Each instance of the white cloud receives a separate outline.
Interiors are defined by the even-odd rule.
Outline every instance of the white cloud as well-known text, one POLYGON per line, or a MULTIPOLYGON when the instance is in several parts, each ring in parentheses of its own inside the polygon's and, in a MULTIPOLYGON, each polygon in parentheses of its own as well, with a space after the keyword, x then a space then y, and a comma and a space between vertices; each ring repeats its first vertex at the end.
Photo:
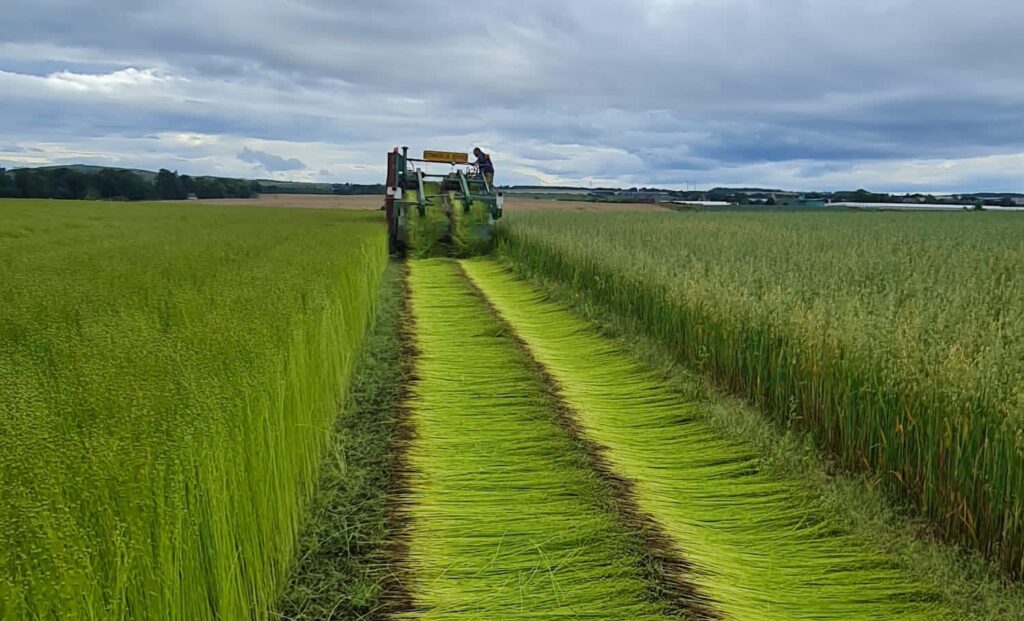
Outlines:
POLYGON ((50 74, 44 78, 45 82, 54 89, 66 89, 82 93, 103 93, 107 94, 134 89, 152 87, 172 81, 171 77, 161 75, 156 69, 144 69, 140 70, 133 67, 129 67, 125 69, 104 74, 85 74, 62 71, 50 74))
POLYGON ((154 136, 157 140, 189 148, 197 148, 211 145, 215 145, 221 142, 221 136, 203 134, 192 132, 166 132, 164 133, 159 133, 154 136))
POLYGON ((1019 177, 1024 173, 1024 152, 957 159, 925 160, 909 160, 889 162, 868 162, 855 164, 845 171, 824 175, 816 180, 828 187, 852 187, 856 184, 887 188, 897 192, 903 189, 910 191, 947 191, 953 188, 970 186, 977 179, 1000 180, 1004 183, 1019 177))

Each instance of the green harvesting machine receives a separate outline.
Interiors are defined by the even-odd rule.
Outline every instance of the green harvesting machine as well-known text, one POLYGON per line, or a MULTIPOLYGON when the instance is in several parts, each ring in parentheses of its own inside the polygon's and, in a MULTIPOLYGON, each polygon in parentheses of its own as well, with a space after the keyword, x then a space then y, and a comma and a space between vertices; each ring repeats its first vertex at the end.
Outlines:
POLYGON ((433 256, 471 256, 489 251, 494 225, 502 216, 504 198, 470 160, 467 153, 439 151, 425 151, 422 158, 409 157, 409 147, 396 148, 388 154, 386 209, 390 252, 419 258, 433 256), (442 172, 428 172, 446 165, 450 168, 442 172))

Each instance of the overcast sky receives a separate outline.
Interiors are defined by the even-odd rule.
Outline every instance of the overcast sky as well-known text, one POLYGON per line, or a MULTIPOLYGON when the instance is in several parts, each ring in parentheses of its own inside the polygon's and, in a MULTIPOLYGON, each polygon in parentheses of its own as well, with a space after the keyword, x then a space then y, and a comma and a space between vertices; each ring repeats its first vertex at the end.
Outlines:
POLYGON ((393 145, 450 150, 482 146, 493 154, 500 183, 696 186, 750 185, 808 189, 857 188, 893 191, 1024 190, 1024 0, 518 0, 514 1, 280 0, 40 0, 4 1, 0 31, 0 166, 76 163, 176 169, 184 173, 333 181, 380 182, 386 153, 393 145))

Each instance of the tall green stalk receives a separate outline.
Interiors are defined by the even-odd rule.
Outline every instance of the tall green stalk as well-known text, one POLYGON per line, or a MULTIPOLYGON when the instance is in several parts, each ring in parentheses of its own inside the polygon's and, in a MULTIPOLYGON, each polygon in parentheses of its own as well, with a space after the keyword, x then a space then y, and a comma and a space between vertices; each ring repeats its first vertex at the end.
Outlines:
POLYGON ((266 619, 286 579, 304 509, 377 296, 377 287, 386 262, 386 238, 379 214, 202 206, 76 204, 26 201, 0 204, 0 534, 0 619, 157 619, 161 620, 266 619))
POLYGON ((343 621, 381 618, 400 601, 400 588, 396 588, 393 562, 398 553, 395 521, 391 509, 401 482, 399 465, 406 434, 403 400, 411 360, 401 327, 407 318, 403 311, 404 275, 399 263, 392 263, 384 273, 380 300, 373 326, 366 338, 351 383, 349 399, 334 424, 333 436, 325 457, 296 555, 296 562, 276 612, 281 621, 343 621))

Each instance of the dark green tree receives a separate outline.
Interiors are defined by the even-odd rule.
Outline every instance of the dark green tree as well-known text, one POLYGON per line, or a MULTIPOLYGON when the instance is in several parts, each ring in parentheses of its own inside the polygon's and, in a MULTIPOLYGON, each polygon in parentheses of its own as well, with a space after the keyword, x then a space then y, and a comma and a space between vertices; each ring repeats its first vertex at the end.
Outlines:
POLYGON ((48 197, 67 200, 80 200, 85 198, 89 191, 90 179, 87 175, 69 168, 59 168, 47 171, 36 171, 35 174, 47 178, 48 197))
POLYGON ((17 196, 16 190, 12 176, 4 168, 0 167, 0 197, 8 198, 17 196))
POLYGON ((14 183, 16 190, 18 196, 24 198, 47 198, 49 194, 49 189, 47 186, 47 181, 40 175, 29 169, 19 169, 14 172, 14 183))
POLYGON ((196 193, 196 185, 195 181, 191 176, 187 175, 181 175, 179 178, 181 188, 186 197, 190 194, 196 193))
POLYGON ((160 169, 154 181, 156 197, 161 200, 180 200, 186 198, 186 194, 183 189, 177 171, 173 172, 166 169, 160 169))
POLYGON ((196 189, 195 192, 198 198, 207 199, 226 198, 226 190, 223 181, 216 178, 205 177, 195 178, 196 189))
POLYGON ((249 184, 244 181, 242 181, 236 184, 235 195, 237 198, 246 199, 251 198, 252 194, 252 191, 249 184))
POLYGON ((94 183, 100 197, 106 199, 143 200, 155 197, 154 185, 148 183, 141 177, 134 172, 118 169, 104 169, 96 174, 94 183))

